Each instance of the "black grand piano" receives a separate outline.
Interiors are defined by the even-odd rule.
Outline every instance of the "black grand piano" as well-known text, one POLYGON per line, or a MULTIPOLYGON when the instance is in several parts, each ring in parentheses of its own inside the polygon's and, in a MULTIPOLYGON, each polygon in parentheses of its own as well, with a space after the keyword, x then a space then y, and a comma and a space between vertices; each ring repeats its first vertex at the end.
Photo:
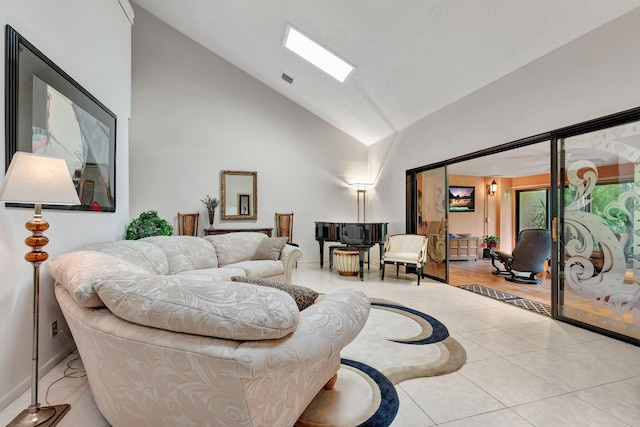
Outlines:
POLYGON ((327 222, 315 222, 315 238, 319 242, 320 250, 320 266, 323 267, 324 253, 324 244, 326 241, 344 243, 353 248, 358 249, 360 269, 359 275, 361 280, 363 279, 363 268, 364 252, 376 244, 379 244, 380 250, 380 258, 382 258, 384 247, 384 242, 387 232, 388 223, 349 223, 327 222))

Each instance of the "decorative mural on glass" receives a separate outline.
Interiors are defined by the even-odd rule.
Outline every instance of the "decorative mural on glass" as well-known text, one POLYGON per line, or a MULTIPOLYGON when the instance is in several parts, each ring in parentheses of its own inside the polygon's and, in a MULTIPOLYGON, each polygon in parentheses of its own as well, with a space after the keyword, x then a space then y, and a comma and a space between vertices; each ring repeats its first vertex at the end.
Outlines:
POLYGON ((427 262, 424 267, 424 274, 447 281, 446 258, 447 251, 446 242, 446 215, 448 195, 446 189, 445 168, 437 168, 420 172, 416 175, 417 191, 417 233, 428 236, 427 262))
POLYGON ((635 338, 640 338, 640 241, 640 145, 640 121, 624 125, 567 138, 564 142, 565 171, 566 185, 564 193, 564 281, 566 285, 561 293, 560 310, 561 315, 635 338))

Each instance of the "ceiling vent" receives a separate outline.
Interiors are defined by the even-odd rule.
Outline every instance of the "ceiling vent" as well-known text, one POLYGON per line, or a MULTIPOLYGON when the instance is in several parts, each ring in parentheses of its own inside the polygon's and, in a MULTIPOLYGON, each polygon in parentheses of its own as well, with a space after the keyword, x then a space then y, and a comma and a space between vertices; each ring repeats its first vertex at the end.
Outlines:
POLYGON ((288 75, 282 72, 281 79, 290 84, 292 84, 294 80, 293 78, 288 75))

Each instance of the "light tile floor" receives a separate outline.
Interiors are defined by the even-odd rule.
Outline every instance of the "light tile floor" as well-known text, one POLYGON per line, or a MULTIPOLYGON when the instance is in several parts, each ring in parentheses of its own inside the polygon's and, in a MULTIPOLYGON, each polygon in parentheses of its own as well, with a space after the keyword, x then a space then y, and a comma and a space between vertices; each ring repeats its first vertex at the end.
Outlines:
MULTIPOLYGON (((438 319, 448 327, 450 334, 466 348, 468 361, 459 371, 442 376, 408 380, 397 385, 401 408, 392 425, 396 427, 531 426, 640 426, 640 348, 515 307, 444 284, 423 280, 420 287, 416 286, 415 275, 388 275, 382 283, 377 269, 374 265, 361 282, 358 278, 339 276, 335 270, 323 269, 308 263, 300 263, 293 273, 293 282, 327 293, 346 287, 360 289, 372 297, 392 300, 424 312, 438 319)), ((85 379, 66 378, 53 385, 49 394, 50 403, 68 402, 73 406, 61 423, 60 427, 100 427, 108 425, 97 409, 85 379)), ((0 425, 5 425, 29 403, 30 393, 26 393, 0 413, 0 425)), ((64 361, 41 379, 40 386, 40 400, 44 405, 44 394, 49 384, 62 376, 68 361, 64 361)))

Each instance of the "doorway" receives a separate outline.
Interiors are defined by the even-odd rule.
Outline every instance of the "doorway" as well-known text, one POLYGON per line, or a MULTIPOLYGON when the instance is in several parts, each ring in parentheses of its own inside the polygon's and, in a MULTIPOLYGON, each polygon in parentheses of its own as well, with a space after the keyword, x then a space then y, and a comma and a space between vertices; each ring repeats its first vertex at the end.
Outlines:
MULTIPOLYGON (((476 188, 475 212, 449 212, 449 235, 453 238, 462 234, 478 237, 479 245, 477 260, 448 260, 449 282, 453 286, 476 285, 498 291, 498 296, 519 297, 545 305, 550 314, 552 301, 551 275, 546 270, 537 275, 541 285, 528 285, 507 281, 504 274, 492 274, 498 272, 488 256, 490 252, 499 251, 509 254, 513 251, 520 230, 530 228, 549 228, 549 204, 551 181, 551 140, 545 140, 537 143, 489 154, 449 165, 447 169, 449 186, 470 186, 476 188), (490 248, 488 236, 499 239, 494 248, 490 248)), ((502 267, 500 263, 496 262, 497 267, 502 267)))

